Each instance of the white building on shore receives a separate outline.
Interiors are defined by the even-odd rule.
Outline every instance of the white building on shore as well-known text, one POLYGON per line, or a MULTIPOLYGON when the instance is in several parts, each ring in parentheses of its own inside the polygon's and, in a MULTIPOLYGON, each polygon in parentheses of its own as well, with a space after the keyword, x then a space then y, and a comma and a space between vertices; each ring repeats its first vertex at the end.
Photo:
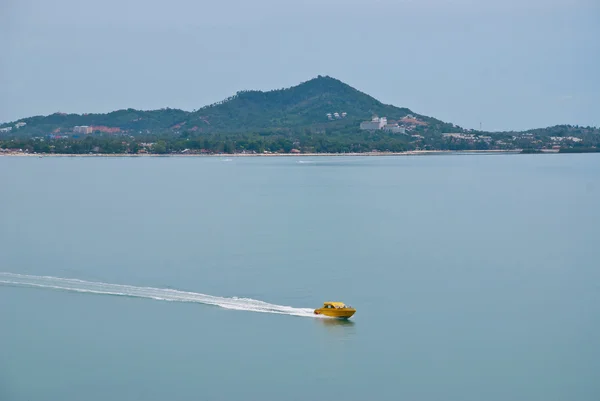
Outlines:
POLYGON ((90 134, 92 133, 92 127, 88 126, 75 126, 73 129, 74 134, 75 133, 90 134))
POLYGON ((365 121, 360 124, 360 129, 363 130, 380 130, 384 128, 387 124, 387 119, 386 117, 382 117, 380 118, 376 116, 374 116, 371 121, 365 121))
POLYGON ((383 127, 383 130, 393 133, 394 133, 406 134, 406 129, 403 127, 401 127, 396 123, 392 124, 387 124, 387 125, 383 127))

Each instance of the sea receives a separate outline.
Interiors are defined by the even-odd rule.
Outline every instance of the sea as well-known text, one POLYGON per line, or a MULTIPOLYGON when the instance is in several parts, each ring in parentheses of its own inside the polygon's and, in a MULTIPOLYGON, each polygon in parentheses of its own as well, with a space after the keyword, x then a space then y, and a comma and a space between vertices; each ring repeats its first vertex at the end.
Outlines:
POLYGON ((600 401, 600 156, 595 154, 489 155, 444 154, 419 156, 143 157, 0 157, 0 401, 131 401, 245 400, 600 401), (358 310, 348 321, 319 317, 312 312, 326 301, 342 301, 358 310))

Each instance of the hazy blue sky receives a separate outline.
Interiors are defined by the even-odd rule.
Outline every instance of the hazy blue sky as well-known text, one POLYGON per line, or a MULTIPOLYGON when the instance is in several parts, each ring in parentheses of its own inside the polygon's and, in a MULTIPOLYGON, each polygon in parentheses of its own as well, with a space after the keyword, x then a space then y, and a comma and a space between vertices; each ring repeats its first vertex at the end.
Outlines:
POLYGON ((381 100, 469 128, 500 129, 523 129, 560 124, 600 125, 600 0, 218 0, 0 0, 0 122, 52 112, 105 112, 123 108, 151 109, 169 107, 190 110, 223 99, 242 89, 273 89, 291 86, 319 75, 330 75, 381 100))

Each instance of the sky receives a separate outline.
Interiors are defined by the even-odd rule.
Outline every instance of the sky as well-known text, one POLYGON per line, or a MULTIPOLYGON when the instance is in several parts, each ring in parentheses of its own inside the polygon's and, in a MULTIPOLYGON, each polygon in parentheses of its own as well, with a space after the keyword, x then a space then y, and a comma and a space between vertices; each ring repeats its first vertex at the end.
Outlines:
POLYGON ((600 0, 212 0, 0 0, 0 123, 57 112, 75 113, 106 112, 126 108, 149 110, 167 107, 194 110, 247 89, 269 90, 293 86, 322 74, 332 76, 382 101, 468 128, 491 130, 519 130, 565 124, 600 126, 600 0))

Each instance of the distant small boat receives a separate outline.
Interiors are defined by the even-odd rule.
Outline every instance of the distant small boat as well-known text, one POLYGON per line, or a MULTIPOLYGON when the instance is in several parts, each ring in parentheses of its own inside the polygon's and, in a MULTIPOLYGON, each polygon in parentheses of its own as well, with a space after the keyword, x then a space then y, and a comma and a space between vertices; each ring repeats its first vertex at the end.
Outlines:
POLYGON ((314 314, 321 314, 326 316, 347 319, 355 314, 356 310, 350 306, 345 305, 343 302, 325 302, 322 308, 316 309, 314 310, 314 314))

